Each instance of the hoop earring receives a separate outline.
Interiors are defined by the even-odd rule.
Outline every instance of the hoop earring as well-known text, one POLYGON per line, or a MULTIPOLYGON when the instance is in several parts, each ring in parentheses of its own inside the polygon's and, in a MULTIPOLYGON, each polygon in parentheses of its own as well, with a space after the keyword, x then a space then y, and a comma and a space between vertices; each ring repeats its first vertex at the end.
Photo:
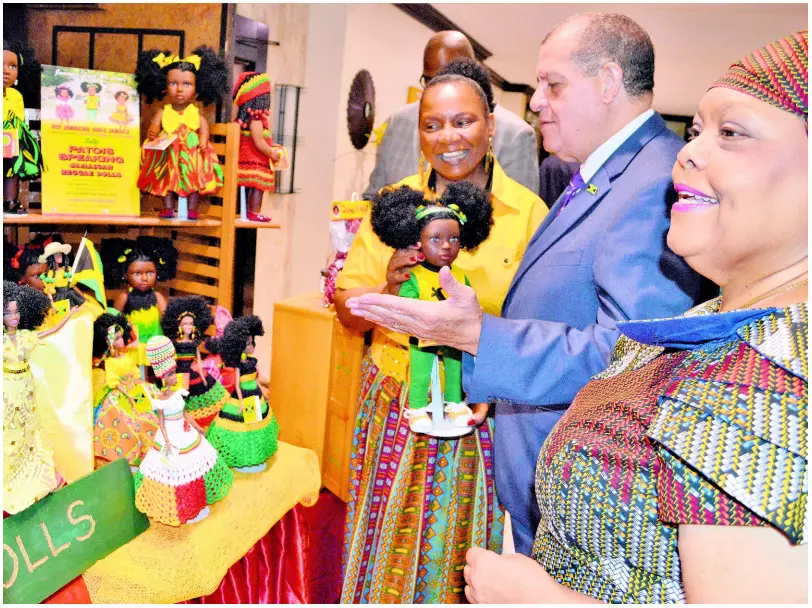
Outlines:
POLYGON ((493 162, 494 157, 493 146, 493 140, 492 135, 489 139, 489 147, 487 152, 485 156, 485 169, 486 173, 490 174, 493 162))
POLYGON ((418 164, 418 172, 421 185, 422 186, 424 179, 425 159, 423 154, 421 150, 419 157, 418 164))

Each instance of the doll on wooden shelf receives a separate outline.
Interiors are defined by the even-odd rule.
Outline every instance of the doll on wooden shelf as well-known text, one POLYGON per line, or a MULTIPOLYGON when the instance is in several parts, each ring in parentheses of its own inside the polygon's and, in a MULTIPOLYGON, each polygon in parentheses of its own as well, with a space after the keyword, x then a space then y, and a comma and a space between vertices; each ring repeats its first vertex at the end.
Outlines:
POLYGON ((12 132, 16 138, 16 154, 3 158, 4 178, 4 212, 15 214, 25 214, 25 209, 18 199, 19 189, 19 182, 34 179, 40 176, 44 168, 40 144, 25 122, 25 116, 23 96, 15 87, 20 82, 32 82, 39 79, 40 67, 31 50, 17 42, 3 40, 3 66, 3 130, 12 132))
MULTIPOLYGON (((450 184, 440 199, 432 202, 424 199, 424 194, 406 186, 382 191, 373 203, 371 221, 373 230, 383 243, 395 249, 406 249, 418 243, 425 260, 413 269, 408 280, 401 284, 398 296, 426 300, 444 300, 445 296, 440 286, 439 273, 442 266, 449 266, 452 273, 459 282, 469 284, 462 271, 452 265, 461 249, 474 250, 488 237, 492 223, 493 208, 486 192, 465 181, 450 184)), ((404 413, 413 432, 430 433, 434 425, 428 411, 430 382, 435 356, 442 355, 445 373, 444 392, 445 411, 456 426, 469 426, 475 423, 471 410, 463 400, 462 383, 461 351, 442 345, 423 345, 413 336, 410 340, 410 367, 409 406, 404 413)), ((487 408, 487 404, 476 404, 476 409, 487 408)))
POLYGON ((187 375, 189 395, 186 399, 186 410, 205 430, 229 398, 229 394, 220 382, 204 370, 200 347, 206 332, 213 320, 210 306, 202 296, 188 296, 185 297, 170 298, 161 319, 161 324, 164 334, 172 340, 176 351, 177 373, 187 375))
POLYGON ((142 52, 139 56, 135 74, 138 92, 143 95, 147 103, 166 97, 167 104, 157 111, 150 124, 147 134, 150 143, 158 138, 175 138, 164 150, 143 149, 140 175, 137 184, 140 190, 164 199, 164 208, 158 216, 165 219, 174 217, 176 197, 186 197, 188 202, 188 218, 193 221, 199 218, 199 196, 216 192, 223 184, 223 172, 210 139, 209 124, 195 105, 196 100, 205 105, 221 102, 228 92, 228 70, 224 61, 210 47, 200 46, 184 59, 155 49, 142 52))
POLYGON ((4 490, 3 509, 9 513, 18 513, 56 489, 61 482, 61 477, 56 471, 52 452, 41 432, 36 410, 35 382, 29 363, 32 352, 44 338, 62 328, 76 309, 72 309, 55 327, 42 331, 34 331, 42 324, 51 305, 46 295, 27 286, 21 286, 9 281, 3 281, 3 396, 4 406, 3 429, 3 484, 4 490))
POLYGON ((44 293, 51 298, 57 308, 63 308, 59 303, 65 301, 69 303, 66 307, 81 306, 85 301, 81 294, 74 288, 68 286, 72 277, 71 269, 72 259, 70 255, 72 247, 68 244, 64 244, 57 241, 52 241, 47 244, 38 259, 40 263, 46 264, 47 269, 40 277, 44 284, 44 293))
POLYGON ((122 90, 115 93, 116 109, 110 116, 110 120, 115 123, 123 125, 128 124, 131 120, 127 105, 130 95, 125 91, 122 90))
POLYGON ((162 334, 160 319, 167 305, 167 301, 164 295, 155 289, 156 282, 166 281, 173 278, 177 259, 177 252, 169 239, 159 238, 139 237, 138 241, 123 239, 105 239, 102 244, 102 260, 105 271, 105 280, 112 286, 118 286, 122 280, 126 280, 129 288, 115 298, 114 307, 125 315, 136 331, 138 338, 138 346, 134 349, 133 356, 138 365, 148 366, 145 350, 146 343, 151 337, 162 334))
POLYGON ((234 121, 240 125, 241 131, 238 170, 238 185, 246 188, 247 210, 247 218, 252 221, 268 222, 272 219, 260 213, 264 191, 275 192, 275 176, 274 163, 279 161, 282 147, 274 145, 269 132, 269 112, 271 104, 271 84, 269 75, 265 73, 245 72, 238 78, 233 91, 233 99, 238 113, 234 121))
POLYGON ((97 318, 94 324, 93 358, 98 363, 93 373, 94 387, 94 452, 97 459, 104 462, 126 457, 132 468, 138 466, 151 445, 159 422, 147 405, 142 404, 145 394, 138 367, 127 353, 127 342, 131 337, 131 328, 125 316, 105 313, 97 318))
POLYGON ((55 88, 56 100, 55 115, 60 121, 60 125, 64 126, 70 124, 70 120, 74 117, 74 110, 71 104, 71 101, 74 96, 72 89, 66 85, 59 85, 55 88))
POLYGON ((268 404, 265 393, 258 381, 257 359, 252 356, 255 346, 255 337, 265 334, 260 317, 252 315, 236 319, 227 325, 221 338, 209 338, 205 344, 210 352, 221 355, 225 365, 237 369, 237 380, 231 397, 208 428, 207 437, 229 465, 245 472, 259 472, 266 468, 268 458, 276 452, 278 447, 277 441, 279 429, 276 419, 268 404))
POLYGON ((225 498, 233 483, 233 474, 224 460, 206 439, 203 429, 184 409, 185 389, 172 391, 177 384, 175 350, 170 339, 164 336, 152 337, 147 346, 147 356, 161 386, 160 391, 152 396, 152 403, 158 413, 159 428, 152 446, 135 476, 136 508, 155 521, 172 526, 199 521, 209 514, 208 506, 225 498))
POLYGON ((100 100, 98 93, 102 90, 102 86, 98 83, 94 82, 82 82, 80 86, 81 90, 86 93, 85 103, 88 121, 96 122, 100 104, 100 100))

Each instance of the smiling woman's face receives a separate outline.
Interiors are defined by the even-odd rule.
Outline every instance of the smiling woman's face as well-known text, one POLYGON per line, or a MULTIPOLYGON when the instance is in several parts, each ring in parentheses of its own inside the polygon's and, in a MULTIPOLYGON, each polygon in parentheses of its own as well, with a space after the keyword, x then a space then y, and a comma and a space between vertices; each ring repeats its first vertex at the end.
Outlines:
POLYGON ((479 170, 484 172, 482 161, 489 148, 489 138, 493 133, 493 116, 485 111, 482 100, 476 93, 473 87, 463 81, 455 81, 441 84, 430 88, 424 92, 421 102, 419 129, 421 149, 426 160, 442 177, 449 181, 456 181, 468 178, 479 170))
POLYGON ((680 152, 673 170, 673 179, 679 198, 672 209, 667 245, 697 271, 721 285, 734 281, 754 281, 800 261, 808 256, 808 140, 801 117, 740 92, 719 87, 709 90, 701 100, 693 125, 694 137, 680 152))

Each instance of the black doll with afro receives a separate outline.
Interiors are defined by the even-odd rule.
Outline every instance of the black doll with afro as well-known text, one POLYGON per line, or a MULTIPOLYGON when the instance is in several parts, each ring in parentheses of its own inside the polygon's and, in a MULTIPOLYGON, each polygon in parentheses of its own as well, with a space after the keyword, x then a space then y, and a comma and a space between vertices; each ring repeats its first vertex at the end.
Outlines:
POLYGON ((167 92, 167 73, 173 69, 195 73, 196 99, 204 105, 220 103, 228 94, 228 68, 224 60, 210 47, 204 45, 195 49, 192 54, 200 58, 200 65, 198 69, 193 63, 181 60, 162 66, 154 60, 161 55, 170 56, 172 52, 165 50, 153 49, 141 52, 138 58, 135 74, 138 92, 143 96, 148 104, 154 101, 163 99, 167 92))
POLYGON ((194 330, 191 338, 196 344, 202 342, 205 333, 213 321, 211 307, 203 296, 183 296, 169 299, 165 310, 161 318, 161 325, 164 335, 170 338, 173 342, 182 338, 180 327, 182 319, 186 317, 191 317, 194 326, 194 330))
POLYGON ((493 209, 488 192, 466 181, 450 183, 441 198, 433 202, 425 199, 423 193, 407 186, 385 189, 374 200, 371 215, 371 222, 373 230, 383 243, 395 249, 404 249, 421 241, 421 235, 425 227, 433 221, 443 219, 455 220, 460 226, 459 234, 460 248, 465 250, 472 251, 488 238, 493 221, 493 209))
POLYGON ((225 365, 229 367, 238 367, 240 363, 249 338, 253 339, 258 336, 264 335, 264 329, 261 319, 255 315, 240 317, 228 323, 224 329, 222 337, 218 338, 211 337, 206 340, 206 347, 211 353, 220 355, 225 365))
POLYGON ((3 289, 4 332, 6 332, 6 313, 11 302, 16 302, 20 318, 16 330, 33 330, 42 325, 51 306, 51 301, 45 294, 26 285, 19 285, 14 282, 3 280, 3 289))
POLYGON ((108 313, 102 313, 94 322, 93 340, 92 355, 94 359, 103 359, 108 353, 110 348, 109 341, 109 331, 111 327, 114 327, 122 332, 125 344, 131 342, 132 328, 127 318, 123 315, 116 315, 108 313))

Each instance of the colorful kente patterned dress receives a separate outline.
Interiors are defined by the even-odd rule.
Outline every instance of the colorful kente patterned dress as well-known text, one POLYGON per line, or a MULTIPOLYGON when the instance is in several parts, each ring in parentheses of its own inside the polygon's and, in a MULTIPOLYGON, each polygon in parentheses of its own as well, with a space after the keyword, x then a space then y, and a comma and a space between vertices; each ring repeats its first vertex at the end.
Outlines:
POLYGON ((243 413, 240 413, 240 403, 236 389, 232 393, 231 397, 210 425, 206 437, 222 456, 230 467, 249 467, 264 463, 277 451, 279 427, 276 419, 257 383, 257 358, 245 355, 239 366, 240 376, 240 386, 244 404, 249 397, 258 397, 263 418, 258 422, 246 422, 243 413))
POLYGON ((719 298, 697 307, 682 317, 618 324, 623 335, 617 344, 612 365, 583 388, 541 448, 536 475, 536 492, 542 518, 534 545, 534 557, 556 581, 578 592, 606 602, 635 603, 680 603, 685 601, 678 550, 679 524, 758 526, 772 526, 784 534, 792 544, 806 543, 808 364, 808 303, 783 308, 719 312, 719 298))
POLYGON ((207 506, 225 498, 233 483, 233 473, 207 440, 184 419, 184 398, 186 391, 182 389, 163 400, 153 399, 154 406, 163 413, 167 437, 159 428, 152 446, 135 476, 136 508, 155 521, 172 526, 178 526, 194 518, 207 506), (178 453, 167 457, 163 451, 168 442, 178 453))
MULTIPOLYGON (((129 295, 122 312, 127 318, 131 325, 137 331, 138 342, 130 347, 130 355, 138 365, 151 366, 146 356, 146 344, 151 337, 163 335, 160 323, 161 314, 158 305, 157 297, 153 289, 141 294, 143 298, 138 298, 139 302, 144 299, 146 306, 142 308, 137 308, 132 304, 132 299, 129 295)), ((133 289, 129 287, 129 292, 132 293, 133 289)))
POLYGON ((5 90, 3 101, 5 113, 3 124, 3 130, 10 130, 17 133, 18 139, 19 152, 17 156, 3 159, 5 177, 18 177, 22 180, 28 180, 39 177, 44 168, 44 162, 42 157, 40 144, 26 124, 24 117, 24 104, 22 95, 15 89, 10 87, 5 90))
POLYGON ((230 398, 228 391, 211 375, 207 373, 205 381, 192 365, 196 363, 199 340, 191 341, 175 341, 177 368, 177 373, 189 375, 189 394, 186 399, 186 410, 195 421, 205 430, 230 398))
MULTIPOLYGON (((122 355, 118 357, 108 357, 104 359, 104 371, 94 369, 94 454, 98 460, 108 462, 120 458, 126 458, 132 467, 138 466, 151 447, 158 425, 158 420, 155 414, 149 411, 135 411, 128 399, 116 388, 126 375, 138 380, 140 371, 130 356, 122 355)), ((133 387, 129 393, 131 397, 135 397, 140 389, 133 387)))
POLYGON ((17 330, 16 335, 16 346, 4 330, 3 341, 3 396, 4 406, 3 429, 3 484, 4 490, 3 509, 8 513, 18 513, 56 489, 58 482, 52 451, 42 437, 36 411, 35 385, 29 362, 32 352, 40 342, 35 331, 17 330))
POLYGON ((142 150, 141 170, 137 185, 140 190, 163 198, 169 191, 186 198, 190 193, 198 192, 202 195, 215 193, 223 185, 223 172, 213 145, 210 139, 205 149, 201 151, 199 144, 200 115, 198 108, 194 105, 187 106, 182 113, 177 112, 168 104, 163 107, 161 136, 175 134, 176 138, 166 150, 142 150))
MULTIPOLYGON (((241 130, 238 169, 238 185, 265 191, 275 191, 275 172, 272 167, 270 158, 261 153, 254 144, 250 130, 241 130)), ((263 115, 260 119, 263 127, 263 135, 269 146, 273 141, 268 130, 268 118, 263 115)))

